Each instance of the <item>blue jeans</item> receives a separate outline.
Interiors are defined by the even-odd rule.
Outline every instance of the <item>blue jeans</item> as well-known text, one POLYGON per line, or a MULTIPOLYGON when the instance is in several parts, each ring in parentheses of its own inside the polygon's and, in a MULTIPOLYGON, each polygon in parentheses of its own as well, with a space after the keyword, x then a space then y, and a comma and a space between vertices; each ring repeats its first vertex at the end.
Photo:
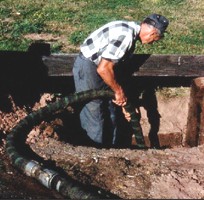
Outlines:
MULTIPOLYGON (((97 143, 110 144, 114 144, 115 138, 116 127, 115 116, 115 110, 116 108, 111 99, 101 100, 103 99, 95 99, 86 104, 82 109, 80 113, 80 119, 82 128, 86 131, 88 136, 97 143)), ((80 53, 77 57, 74 64, 73 68, 73 72, 76 92, 84 91, 92 89, 105 89, 109 87, 107 86, 99 75, 96 70, 97 68, 96 64, 92 62, 86 58, 80 53)))

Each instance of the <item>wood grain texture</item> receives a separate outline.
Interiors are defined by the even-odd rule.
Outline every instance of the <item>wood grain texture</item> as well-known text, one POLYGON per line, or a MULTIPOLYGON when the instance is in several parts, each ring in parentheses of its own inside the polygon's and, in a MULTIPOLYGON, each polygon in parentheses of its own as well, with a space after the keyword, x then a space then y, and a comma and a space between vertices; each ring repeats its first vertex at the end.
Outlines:
MULTIPOLYGON (((142 54, 138 55, 134 54, 130 60, 128 68, 132 70, 132 76, 161 76, 165 77, 165 76, 188 77, 197 77, 204 76, 204 55, 156 55, 142 54)), ((43 63, 47 66, 48 70, 48 76, 72 76, 72 68, 77 54, 53 54, 49 56, 42 56, 43 63)))

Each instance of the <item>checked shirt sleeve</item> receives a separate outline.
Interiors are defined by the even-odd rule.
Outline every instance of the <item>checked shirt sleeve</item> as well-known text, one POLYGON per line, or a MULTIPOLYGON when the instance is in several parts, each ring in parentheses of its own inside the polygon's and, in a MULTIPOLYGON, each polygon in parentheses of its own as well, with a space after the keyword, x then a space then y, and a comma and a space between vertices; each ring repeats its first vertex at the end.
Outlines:
POLYGON ((106 59, 112 60, 112 61, 116 63, 123 58, 123 57, 127 51, 131 48, 132 44, 132 39, 131 35, 119 35, 116 39, 112 39, 109 43, 107 47, 104 50, 101 56, 102 57, 106 59))

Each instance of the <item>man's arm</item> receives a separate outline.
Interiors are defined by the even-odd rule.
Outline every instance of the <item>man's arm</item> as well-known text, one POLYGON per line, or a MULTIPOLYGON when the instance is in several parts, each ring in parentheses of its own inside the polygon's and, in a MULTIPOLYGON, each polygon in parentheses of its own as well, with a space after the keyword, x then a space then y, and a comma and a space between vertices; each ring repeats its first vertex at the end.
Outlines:
POLYGON ((115 93, 115 100, 113 100, 114 103, 120 106, 124 106, 126 104, 127 100, 127 99, 122 88, 117 82, 115 78, 114 70, 113 69, 115 64, 113 62, 102 58, 101 61, 98 66, 97 69, 98 74, 99 74, 104 81, 115 93))

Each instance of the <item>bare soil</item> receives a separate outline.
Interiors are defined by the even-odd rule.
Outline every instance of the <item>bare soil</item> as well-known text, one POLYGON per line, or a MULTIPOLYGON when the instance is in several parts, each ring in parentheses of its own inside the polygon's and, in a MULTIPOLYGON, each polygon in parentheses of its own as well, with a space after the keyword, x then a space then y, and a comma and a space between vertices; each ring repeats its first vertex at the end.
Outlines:
MULTIPOLYGON (((156 109, 159 117, 154 122, 158 125, 157 129, 160 146, 160 149, 151 148, 147 150, 141 150, 135 149, 135 142, 133 136, 131 146, 121 148, 111 147, 107 148, 94 146, 87 138, 75 132, 79 129, 72 107, 68 107, 69 113, 57 116, 52 120, 43 122, 29 133, 25 141, 35 153, 45 160, 54 162, 56 166, 61 168, 64 172, 73 178, 87 185, 94 185, 110 192, 116 195, 120 198, 129 199, 145 198, 184 199, 200 199, 204 198, 204 171, 203 167, 204 147, 200 146, 191 148, 182 145, 186 127, 188 110, 189 96, 189 90, 183 95, 170 98, 164 98, 157 93, 157 102, 156 109), (73 111, 71 115, 70 111, 73 111)), ((1 134, 2 142, 0 148, 1 159, 0 162, 0 198, 14 198, 44 199, 52 198, 56 199, 65 198, 56 192, 48 190, 31 178, 22 174, 11 166, 5 151, 5 138, 11 128, 30 112, 44 106, 53 100, 53 96, 49 94, 43 94, 41 98, 30 110, 26 107, 17 107, 12 97, 8 96, 12 109, 8 111, 2 110, 0 114, 1 126, 1 134)), ((150 146, 149 132, 155 128, 151 120, 147 107, 141 105, 141 123, 147 146, 150 146)))

